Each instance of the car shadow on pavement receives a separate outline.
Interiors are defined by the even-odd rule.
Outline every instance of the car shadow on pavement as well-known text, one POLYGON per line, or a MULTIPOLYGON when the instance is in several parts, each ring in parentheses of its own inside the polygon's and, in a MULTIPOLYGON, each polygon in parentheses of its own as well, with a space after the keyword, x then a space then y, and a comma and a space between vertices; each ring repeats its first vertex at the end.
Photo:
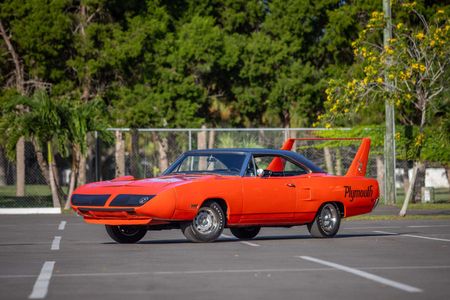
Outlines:
MULTIPOLYGON (((329 239, 318 239, 314 238, 309 235, 285 235, 267 236, 263 236, 257 237, 247 241, 252 241, 256 242, 259 241, 282 240, 328 240, 346 238, 360 238, 369 237, 390 236, 394 236, 399 234, 370 233, 359 233, 357 234, 341 234, 337 235, 333 238, 329 239)), ((185 239, 172 239, 168 240, 141 240, 136 244, 198 244, 189 241, 185 239)), ((224 243, 241 242, 247 240, 242 240, 232 237, 222 237, 213 243, 224 243)), ((105 245, 112 244, 118 244, 113 242, 104 242, 105 245)))
POLYGON ((356 234, 339 234, 332 238, 324 238, 326 239, 315 238, 309 235, 287 235, 267 236, 263 236, 257 237, 253 239, 254 241, 263 240, 277 240, 298 239, 319 240, 328 240, 344 238, 348 238, 369 237, 386 236, 390 236, 394 234, 374 233, 358 233, 356 234))

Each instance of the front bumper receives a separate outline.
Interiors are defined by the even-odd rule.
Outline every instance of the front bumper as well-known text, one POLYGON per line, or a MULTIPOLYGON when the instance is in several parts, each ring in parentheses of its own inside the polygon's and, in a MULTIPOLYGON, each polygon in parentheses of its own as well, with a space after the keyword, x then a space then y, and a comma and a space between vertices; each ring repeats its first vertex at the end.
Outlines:
POLYGON ((78 214, 84 218, 87 223, 95 224, 116 225, 146 225, 152 223, 153 219, 147 216, 137 214, 134 208, 110 208, 88 207, 77 207, 75 209, 78 214))

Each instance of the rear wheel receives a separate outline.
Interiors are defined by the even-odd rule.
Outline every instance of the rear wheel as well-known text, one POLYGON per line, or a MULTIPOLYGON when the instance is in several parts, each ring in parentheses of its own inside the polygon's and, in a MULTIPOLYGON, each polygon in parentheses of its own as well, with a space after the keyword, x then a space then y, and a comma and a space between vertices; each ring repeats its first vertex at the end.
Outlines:
POLYGON ((144 237, 147 232, 146 226, 141 226, 127 225, 121 226, 105 225, 108 235, 114 240, 119 243, 136 243, 144 237))
POLYGON ((332 237, 336 235, 339 229, 341 217, 338 207, 332 203, 327 203, 321 207, 314 220, 312 224, 308 224, 308 229, 310 233, 313 237, 320 238, 328 238, 332 237))
POLYGON ((225 224, 225 215, 221 207, 215 201, 201 207, 198 212, 193 221, 188 223, 182 224, 181 228, 183 233, 187 239, 193 242, 212 242, 216 240, 221 234, 224 228, 225 224))
POLYGON ((231 227, 230 230, 232 234, 236 237, 240 239, 253 239, 259 232, 261 228, 257 226, 254 226, 250 227, 231 227))

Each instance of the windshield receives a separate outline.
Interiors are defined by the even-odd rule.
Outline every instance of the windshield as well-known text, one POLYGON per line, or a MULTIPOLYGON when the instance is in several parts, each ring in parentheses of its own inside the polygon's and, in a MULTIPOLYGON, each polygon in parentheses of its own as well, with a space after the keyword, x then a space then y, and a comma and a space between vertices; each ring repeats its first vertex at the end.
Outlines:
POLYGON ((210 173, 224 175, 239 175, 245 159, 245 154, 231 153, 212 153, 206 154, 190 154, 185 156, 172 170, 169 174, 178 174, 182 173, 187 174, 195 174, 210 173))

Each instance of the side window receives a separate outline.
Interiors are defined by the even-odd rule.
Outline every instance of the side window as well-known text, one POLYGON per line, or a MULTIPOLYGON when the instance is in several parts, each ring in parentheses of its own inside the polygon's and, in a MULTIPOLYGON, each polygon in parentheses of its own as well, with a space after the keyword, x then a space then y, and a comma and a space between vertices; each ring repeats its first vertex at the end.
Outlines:
POLYGON ((273 171, 271 176, 285 177, 288 176, 296 176, 306 174, 309 172, 301 166, 294 163, 288 160, 281 156, 271 155, 264 156, 263 155, 254 157, 256 169, 261 169, 273 171))
MULTIPOLYGON (((254 157, 255 165, 256 169, 262 169, 266 170, 270 168, 269 167, 271 163, 276 157, 274 156, 256 156, 254 157)), ((277 158, 280 159, 283 161, 285 160, 282 158, 277 158)))
POLYGON ((306 170, 300 166, 297 165, 287 160, 285 162, 284 172, 284 176, 294 176, 306 174, 308 173, 307 170, 306 170))

